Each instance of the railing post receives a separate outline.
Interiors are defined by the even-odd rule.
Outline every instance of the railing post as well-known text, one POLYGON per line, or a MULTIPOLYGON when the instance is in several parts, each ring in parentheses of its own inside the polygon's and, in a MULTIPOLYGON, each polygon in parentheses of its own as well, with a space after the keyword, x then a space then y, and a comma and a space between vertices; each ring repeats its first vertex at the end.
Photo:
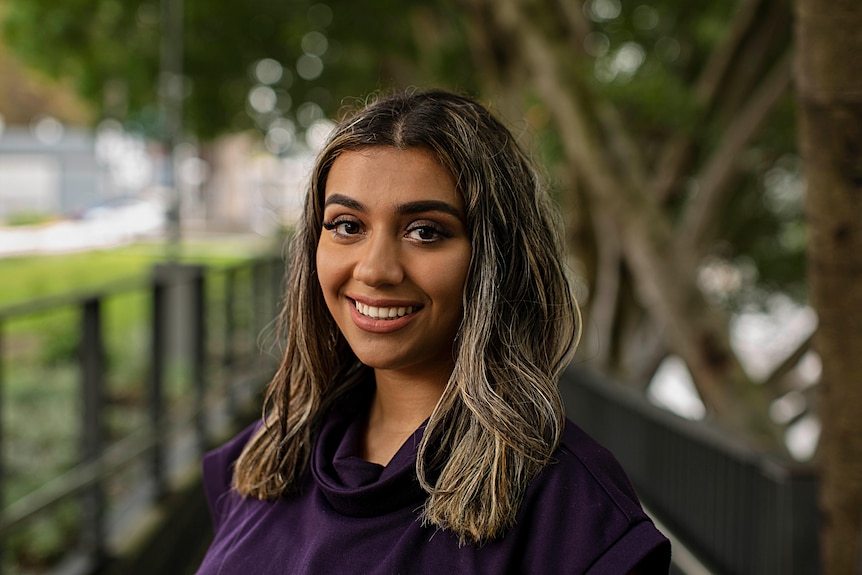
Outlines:
MULTIPOLYGON (((812 532, 817 535, 820 531, 820 516, 818 504, 817 490, 818 484, 814 473, 799 473, 791 473, 790 480, 790 494, 792 514, 793 530, 791 537, 790 551, 793 555, 794 573, 818 573, 821 568, 820 542, 818 537, 811 537, 812 532), (813 525, 813 529, 808 528, 813 525)), ((855 571, 862 574, 862 560, 855 571)), ((862 559, 862 550, 860 550, 860 559, 862 559)))
MULTIPOLYGON (((80 363, 82 382, 83 417, 82 434, 82 462, 86 463, 97 462, 101 458, 103 449, 103 428, 104 358, 101 324, 101 303, 99 298, 90 298, 83 303, 80 349, 80 363)), ((101 563, 105 553, 105 532, 104 528, 105 498, 103 480, 97 480, 82 493, 83 518, 82 547, 87 556, 92 557, 97 565, 101 563)))
POLYGON ((206 390, 205 372, 206 352, 206 326, 205 299, 206 295, 205 282, 205 269, 201 266, 190 267, 191 275, 192 335, 193 339, 191 352, 192 356, 192 374, 195 398, 194 415, 198 450, 201 454, 208 448, 208 439, 205 408, 206 390))
POLYGON ((225 275, 225 290, 224 319, 225 323, 224 332, 224 348, 222 362, 223 373, 226 378, 226 390, 229 416, 232 420, 237 414, 238 406, 237 391, 233 379, 233 370, 235 361, 234 336, 236 327, 235 322, 235 309, 234 302, 236 294, 236 266, 227 269, 225 275))
POLYGON ((269 260, 272 293, 272 297, 270 303, 270 311, 277 317, 284 296, 285 284, 285 277, 283 261, 278 257, 274 257, 269 260))
POLYGON ((264 314, 268 311, 266 303, 266 293, 267 282, 265 281, 263 265, 261 261, 255 261, 252 265, 252 274, 253 310, 252 315, 253 319, 252 324, 252 346, 251 353, 255 355, 259 348, 260 337, 265 324, 264 314))
POLYGON ((156 438, 151 451, 151 473, 154 491, 154 497, 158 502, 167 492, 165 463, 164 418, 164 380, 167 330, 166 325, 166 307, 167 291, 166 280, 158 268, 154 268, 152 277, 151 328, 151 367, 149 391, 149 411, 151 428, 156 438))

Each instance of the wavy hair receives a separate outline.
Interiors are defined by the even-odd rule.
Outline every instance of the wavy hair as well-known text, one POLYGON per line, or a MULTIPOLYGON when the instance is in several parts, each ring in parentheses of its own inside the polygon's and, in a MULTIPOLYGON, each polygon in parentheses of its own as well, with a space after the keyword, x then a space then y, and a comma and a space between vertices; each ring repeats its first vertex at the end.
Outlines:
POLYGON ((501 537, 513 524, 528 483, 547 465, 563 434, 564 413, 556 381, 574 348, 579 331, 579 312, 564 270, 559 223, 538 174, 507 128, 484 107, 468 98, 441 91, 399 93, 374 100, 340 123, 317 159, 301 223, 295 238, 286 300, 279 320, 286 344, 281 364, 267 390, 263 411, 265 424, 246 446, 236 465, 233 485, 240 494, 271 500, 294 491, 308 463, 312 443, 325 410, 367 373, 349 347, 327 309, 316 276, 316 247, 321 233, 326 182, 333 163, 343 152, 377 146, 430 150, 454 178, 465 203, 472 257, 463 296, 463 319, 455 340, 455 367, 428 423, 418 450, 416 473, 428 496, 422 513, 425 523, 454 532, 463 543, 478 543, 501 537))

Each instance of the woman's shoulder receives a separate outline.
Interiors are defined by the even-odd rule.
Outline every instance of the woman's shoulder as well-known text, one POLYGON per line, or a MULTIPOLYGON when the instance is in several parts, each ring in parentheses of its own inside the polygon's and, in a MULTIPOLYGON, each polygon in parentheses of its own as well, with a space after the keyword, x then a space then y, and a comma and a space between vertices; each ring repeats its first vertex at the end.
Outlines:
POLYGON ((224 444, 206 453, 203 458, 202 465, 202 475, 204 489, 214 524, 217 526, 221 515, 220 508, 231 489, 234 465, 247 443, 262 425, 262 421, 258 420, 245 428, 224 444))
POLYGON ((618 506, 621 512, 633 517, 640 517, 644 515, 641 505, 634 489, 624 469, 612 453, 571 420, 567 419, 561 443, 554 455, 548 470, 552 473, 563 475, 562 479, 572 480, 576 478, 583 483, 591 484, 605 492, 606 496, 618 506))
POLYGON ((612 453, 601 445, 575 424, 567 420, 562 440, 550 463, 531 483, 524 504, 524 513, 518 522, 542 542, 538 547, 558 545, 579 557, 591 557, 589 573, 625 573, 639 565, 647 573, 667 573, 670 557, 670 548, 667 539, 660 533, 644 510, 624 470, 612 453))
POLYGON ((203 458, 203 467, 204 481, 209 483, 220 484, 226 480, 229 484, 231 480, 233 463, 237 460, 242 451, 253 435, 262 426, 262 421, 258 420, 246 427, 225 443, 207 452, 203 458))

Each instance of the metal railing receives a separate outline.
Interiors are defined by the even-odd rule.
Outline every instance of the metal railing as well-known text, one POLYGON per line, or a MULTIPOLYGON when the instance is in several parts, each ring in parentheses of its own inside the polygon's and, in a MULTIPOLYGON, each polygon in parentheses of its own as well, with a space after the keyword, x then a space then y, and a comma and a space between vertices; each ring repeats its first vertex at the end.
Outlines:
MULTIPOLYGON (((283 264, 280 259, 263 259, 223 268, 182 265, 158 265, 147 280, 124 282, 94 293, 41 300, 0 310, 0 471, 0 498, 7 503, 0 514, 0 549, 4 550, 31 522, 71 501, 79 507, 74 522, 75 537, 54 565, 55 572, 88 573, 105 564, 117 548, 117 523, 132 512, 119 513, 111 480, 133 468, 136 488, 127 488, 126 500, 143 494, 144 503, 135 512, 157 504, 175 489, 179 467, 196 464, 203 449, 214 441, 214 434, 254 398, 274 364, 261 354, 258 337, 273 319, 282 293, 283 264), (11 501, 5 496, 10 469, 7 454, 15 431, 6 420, 16 407, 8 389, 11 385, 10 369, 17 361, 12 321, 69 307, 77 314, 75 370, 79 411, 76 416, 79 451, 72 464, 33 491, 11 501), (140 425, 127 425, 123 434, 108 434, 107 383, 113 368, 105 335, 106 316, 117 307, 110 302, 135 292, 146 301, 144 359, 148 374, 142 380, 140 425)), ((726 575, 765 574, 809 575, 818 572, 816 477, 812 468, 777 460, 747 448, 705 423, 686 421, 650 404, 639 392, 609 381, 584 368, 570 368, 559 385, 570 417, 617 455, 649 509, 713 570, 726 575)), ((9 556, 0 566, 15 567, 9 556)))
POLYGON ((615 454, 625 469, 645 504, 706 565, 716 572, 726 575, 811 575, 819 573, 817 487, 814 467, 781 460, 751 449, 706 422, 685 420, 649 403, 640 392, 604 378, 583 367, 572 367, 564 374, 560 386, 569 417, 615 454))
POLYGON ((5 349, 21 337, 6 327, 11 323, 66 309, 79 316, 72 367, 77 373, 77 422, 72 433, 78 435, 79 454, 56 475, 20 498, 10 500, 6 488, 12 470, 5 456, 15 440, 15 429, 0 417, 0 500, 6 504, 0 513, 0 570, 19 571, 8 551, 10 542, 19 540, 28 524, 70 502, 77 508, 69 543, 42 569, 86 574, 105 564, 115 544, 117 522, 134 523, 134 516, 159 503, 174 489, 185 468, 196 467, 200 455, 257 394, 274 366, 260 350, 258 336, 275 317, 282 294, 283 261, 279 258, 265 258, 210 270, 202 265, 164 264, 154 266, 150 278, 119 283, 97 292, 44 299, 0 310, 0 415, 7 416, 17 409, 9 390, 16 349, 5 349), (148 371, 140 376, 141 388, 128 393, 138 396, 139 425, 125 424, 123 433, 108 433, 107 379, 113 365, 106 350, 105 309, 114 300, 135 295, 147 302, 142 307, 144 330, 149 332, 138 362, 148 371), (112 477, 125 471, 131 474, 121 482, 123 495, 118 497, 108 488, 112 477))

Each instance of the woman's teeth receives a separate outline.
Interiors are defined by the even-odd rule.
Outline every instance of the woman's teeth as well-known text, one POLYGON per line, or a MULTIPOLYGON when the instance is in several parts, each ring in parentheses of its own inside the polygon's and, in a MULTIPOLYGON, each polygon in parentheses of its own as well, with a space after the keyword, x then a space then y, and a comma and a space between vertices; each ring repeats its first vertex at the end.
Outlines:
POLYGON ((413 306, 401 307, 378 307, 365 305, 357 301, 358 302, 354 302, 356 308, 359 313, 365 316, 376 319, 393 319, 405 316, 413 312, 414 308, 413 306))

